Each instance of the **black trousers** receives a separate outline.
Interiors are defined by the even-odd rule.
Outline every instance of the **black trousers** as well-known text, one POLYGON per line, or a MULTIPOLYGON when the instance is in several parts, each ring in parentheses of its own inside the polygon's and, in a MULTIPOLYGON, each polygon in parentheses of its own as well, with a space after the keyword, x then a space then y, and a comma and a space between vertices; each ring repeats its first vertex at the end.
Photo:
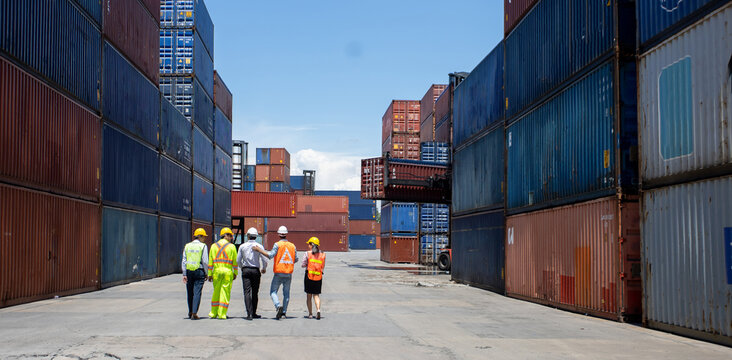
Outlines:
POLYGON ((257 314, 256 312, 258 304, 258 293, 260 285, 261 276, 260 269, 253 267, 242 268, 242 279, 243 289, 246 311, 248 316, 252 316, 257 314))
POLYGON ((202 289, 205 283, 206 279, 206 275, 203 269, 200 268, 194 271, 186 270, 187 281, 186 285, 187 291, 187 301, 188 305, 189 313, 193 314, 197 313, 200 305, 202 289))

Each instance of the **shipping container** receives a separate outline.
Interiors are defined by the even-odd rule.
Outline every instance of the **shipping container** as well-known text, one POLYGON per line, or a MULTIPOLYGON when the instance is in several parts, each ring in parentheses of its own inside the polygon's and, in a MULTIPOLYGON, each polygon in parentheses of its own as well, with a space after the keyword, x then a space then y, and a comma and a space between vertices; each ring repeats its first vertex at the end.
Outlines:
POLYGON ((351 191, 347 190, 319 190, 314 192, 316 196, 344 196, 348 197, 349 206, 360 205, 368 205, 375 206, 377 201, 373 200, 367 199, 362 199, 360 191, 356 190, 351 191))
MULTIPOLYGON (((349 248, 349 236, 347 232, 296 232, 290 231, 287 236, 287 240, 293 243, 296 247, 297 251, 304 252, 308 250, 307 241, 313 236, 318 237, 321 245, 319 249, 325 252, 347 252, 349 248)), ((268 231, 264 247, 270 250, 276 242, 279 241, 279 237, 276 232, 269 232, 268 231)), ((300 261, 302 260, 302 256, 305 256, 305 252, 298 255, 300 261)), ((328 266, 326 260, 326 270, 328 266)))
POLYGON ((242 190, 245 191, 255 191, 255 182, 244 182, 242 186, 242 190))
POLYGON ((256 165, 256 174, 255 178, 257 182, 266 182, 270 181, 270 166, 268 165, 256 165))
POLYGON ((660 42, 699 19, 721 5, 727 2, 726 0, 674 0, 670 1, 637 1, 637 13, 638 43, 641 49, 646 49, 656 43, 660 42))
POLYGON ((732 118, 732 93, 730 89, 730 55, 732 51, 732 29, 729 25, 732 15, 732 3, 679 33, 642 56, 639 63, 639 78, 641 165, 641 179, 644 187, 664 185, 706 177, 732 173, 732 127, 729 123, 732 118))
POLYGON ((182 272, 181 266, 183 254, 183 249, 188 242, 192 241, 190 220, 182 220, 160 216, 160 241, 158 247, 158 275, 162 276, 182 272))
POLYGON ((349 238, 349 249, 354 250, 376 250, 376 235, 356 235, 350 234, 348 240, 349 238))
POLYGON ((157 27, 160 21, 160 10, 161 0, 142 0, 142 2, 147 10, 154 20, 156 24, 157 27))
POLYGON ((375 205, 349 205, 349 219, 354 220, 367 220, 372 221, 376 219, 377 210, 375 205))
POLYGON ((381 244, 380 259, 385 262, 392 263, 409 263, 418 264, 419 262, 420 246, 418 237, 414 234, 396 234, 382 233, 381 236, 382 239, 381 244))
POLYGON ((193 127, 193 152, 192 156, 193 170, 199 174, 210 180, 214 180, 214 163, 215 157, 213 144, 209 138, 196 126, 193 127))
POLYGON ((98 25, 102 25, 103 10, 102 9, 102 2, 99 0, 74 0, 94 21, 98 25))
POLYGON ((452 122, 449 118, 445 118, 442 122, 436 124, 435 129, 435 138, 434 136, 435 141, 448 143, 451 144, 453 143, 453 133, 452 135, 453 129, 452 122))
POLYGON ((642 270, 644 293, 644 323, 655 328, 732 346, 732 315, 730 308, 732 293, 732 221, 732 177, 728 176, 651 190, 644 193, 642 207, 642 270))
POLYGON ((372 219, 368 220, 355 220, 349 219, 349 233, 353 235, 376 235, 380 234, 380 225, 377 221, 372 219))
POLYGON ((291 176, 290 179, 290 185, 293 190, 303 190, 304 188, 304 176, 291 176))
POLYGON ((635 63, 617 63, 612 60, 607 62, 510 126, 506 130, 507 166, 507 208, 513 213, 597 198, 618 192, 637 193, 637 133, 635 63))
POLYGON ((472 71, 454 90, 453 144, 456 148, 461 146, 468 140, 482 131, 504 120, 503 80, 504 72, 504 43, 500 42, 472 71))
POLYGON ((537 0, 504 0, 504 35, 507 37, 513 29, 533 6, 539 1, 537 0))
MULTIPOLYGON (((434 120, 437 125, 445 121, 450 120, 451 115, 451 111, 453 91, 448 87, 438 98, 435 103, 434 120)), ((435 141, 447 142, 449 141, 438 140, 435 137, 435 141)))
POLYGON ((449 205, 443 204, 420 204, 419 208, 420 230, 421 234, 444 234, 449 232, 450 214, 450 210, 449 205))
POLYGON ((348 213, 349 206, 348 197, 342 196, 297 196, 297 209, 298 213, 306 212, 311 213, 309 212, 336 213, 348 213))
POLYGON ((155 212, 158 210, 158 205, 160 170, 160 158, 158 152, 146 145, 128 136, 119 130, 104 123, 103 129, 102 150, 102 169, 101 174, 102 192, 102 202, 106 204, 155 212))
POLYGON ((124 210, 108 207, 104 207, 102 212, 101 271, 101 285, 106 287, 154 277, 158 272, 157 264, 158 260, 158 215, 124 210))
POLYGON ((437 264, 438 258, 441 253, 448 245, 448 235, 437 235, 431 234, 429 235, 422 235, 420 238, 420 252, 419 263, 425 265, 432 265, 437 264))
POLYGON ((286 149, 282 148, 270 148, 270 159, 272 165, 278 164, 280 165, 284 165, 289 168, 291 164, 290 153, 286 149))
POLYGON ((376 249, 381 249, 381 237, 382 236, 378 235, 376 237, 376 249))
POLYGON ((221 224, 231 224, 231 191, 215 184, 214 189, 214 222, 221 224))
POLYGON ((391 157, 396 159, 419 160, 420 158, 420 136, 417 134, 392 134, 382 146, 382 153, 384 154, 389 153, 391 157))
POLYGON ((215 174, 214 179, 215 183, 222 186, 228 190, 231 190, 232 182, 232 166, 231 157, 225 153, 222 149, 216 146, 215 155, 215 174))
POLYGON ((277 192, 290 192, 291 190, 288 183, 283 182, 270 182, 269 185, 270 190, 268 191, 277 192))
POLYGON ((432 84, 427 91, 420 102, 420 120, 423 121, 427 118, 434 113, 434 106, 436 101, 448 85, 442 84, 432 84))
POLYGON ((382 118, 382 143, 386 141, 393 133, 410 133, 419 135, 420 127, 420 101, 412 100, 392 100, 390 104, 382 118))
POLYGON ((256 180, 256 165, 246 165, 245 168, 246 169, 245 174, 244 180, 247 182, 255 182, 256 180))
POLYGON ((505 288, 505 218, 502 209, 489 212, 480 213, 456 217, 452 217, 451 224, 450 242, 452 253, 451 274, 454 281, 493 291, 503 295, 505 288))
POLYGON ((192 165, 191 159, 192 137, 191 123, 178 110, 173 104, 164 97, 161 96, 160 138, 160 147, 161 153, 167 155, 183 164, 190 169, 192 165))
POLYGON ((270 165, 270 173, 269 180, 275 182, 283 182, 289 185, 290 181, 290 170, 288 166, 282 165, 276 165, 272 164, 274 165, 270 165))
POLYGON ((601 199, 515 216, 507 217, 506 264, 506 293, 510 296, 577 312, 623 321, 636 321, 641 315, 640 215, 637 200, 618 200, 617 195, 601 199))
POLYGON ((193 175, 193 194, 192 215, 193 219, 208 223, 213 222, 214 202, 214 194, 213 185, 211 181, 197 175, 193 175))
POLYGON ((198 222, 194 220, 191 223, 191 230, 189 234, 188 239, 193 239, 193 234, 197 228, 201 228, 205 231, 208 236, 205 239, 204 243, 210 248, 213 243, 218 240, 217 235, 219 234, 214 234, 214 229, 212 223, 198 222))
POLYGON ((179 165, 166 156, 160 156, 160 213, 190 219, 191 215, 192 193, 192 179, 190 170, 179 165))
POLYGON ((60 89, 69 93, 94 110, 99 110, 100 106, 99 94, 101 79, 101 53, 102 43, 100 30, 67 0, 45 1, 37 0, 3 1, 0 5, 0 24, 3 24, 2 36, 0 36, 0 50, 37 72, 60 89))
POLYGON ((255 191, 260 192, 269 192, 270 190, 270 182, 259 182, 259 181, 255 183, 255 191))
POLYGON ((296 215, 297 203, 295 194, 288 193, 255 192, 245 191, 232 191, 232 217, 293 217, 296 215))
POLYGON ((160 61, 159 52, 159 29, 157 21, 147 14, 145 7, 137 0, 104 0, 103 31, 104 36, 151 81, 158 86, 160 61))
POLYGON ((523 111, 529 110, 532 104, 540 103, 544 97, 551 96, 552 92, 564 87, 564 83, 590 69, 588 65, 600 62, 618 51, 632 55, 635 50, 634 34, 635 30, 635 3, 631 1, 617 1, 555 0, 553 1, 541 1, 535 6, 505 39, 505 75, 506 119, 520 116, 523 111))
POLYGON ((383 158, 362 159, 361 182, 361 197, 369 199, 389 199, 403 201, 421 201, 439 203, 445 202, 449 198, 450 192, 445 189, 433 186, 443 181, 447 173, 447 166, 424 162, 398 159, 383 158))
POLYGON ((268 219, 259 217, 244 217, 244 225, 243 227, 244 231, 248 231, 248 229, 253 227, 257 230, 260 235, 264 235, 267 230, 266 224, 268 219))
POLYGON ((233 95, 216 70, 214 70, 214 103, 217 108, 221 110, 226 117, 231 122, 233 119, 233 95))
POLYGON ((232 129, 232 122, 226 118, 224 114, 219 108, 215 108, 214 113, 214 137, 215 143, 223 149, 227 154, 231 155, 233 150, 232 129))
POLYGON ((194 81, 193 106, 192 112, 193 114, 193 123, 199 127, 204 132, 208 138, 213 139, 215 134, 213 108, 214 110, 213 102, 207 93, 203 90, 204 88, 199 81, 200 77, 196 77, 194 81))
POLYGON ((418 221, 419 212, 417 204, 413 203, 396 203, 390 202, 383 205, 381 209, 381 233, 416 233, 418 230, 419 219, 418 221))
POLYGON ((101 145, 101 124, 99 118, 92 112, 0 57, 0 132, 0 178, 4 181, 98 201, 100 193, 101 145))
POLYGON ((113 122, 157 148, 159 141, 160 94, 157 86, 148 79, 134 67, 115 49, 105 40, 104 47, 104 69, 102 91, 103 104, 102 109, 102 116, 104 120, 113 122))
POLYGON ((159 32, 159 54, 160 60, 159 71, 162 76, 195 76, 200 82, 209 98, 213 98, 213 89, 214 85, 213 74, 213 60, 203 47, 203 43, 201 38, 199 32, 189 29, 161 29, 159 32))
POLYGON ((453 163, 452 198, 452 209, 457 214, 461 214, 503 207, 505 186, 504 176, 505 156, 504 127, 499 125, 455 152, 453 163))
POLYGON ((160 78, 160 90, 165 97, 176 106, 181 113, 190 121, 196 124, 209 138, 214 139, 214 121, 213 104, 211 98, 206 94, 197 78, 188 76, 176 77, 165 76, 160 78))
POLYGON ((162 28, 171 28, 194 29, 199 32, 206 49, 212 59, 214 54, 214 26, 207 8, 203 0, 160 0, 160 23, 162 28))
POLYGON ((444 142, 422 142, 420 145, 420 161, 439 164, 448 164, 451 162, 450 157, 450 147, 448 143, 444 142))
POLYGON ((426 118, 422 120, 420 127, 420 142, 427 142, 434 141, 435 137, 435 126, 436 124, 434 120, 434 112, 426 118))
POLYGON ((100 255, 100 244, 99 240, 101 216, 98 204, 80 201, 68 198, 0 184, 0 226, 3 235, 0 239, 0 250, 4 259, 0 264, 0 307, 8 306, 55 296, 61 296, 98 289, 99 285, 100 255))
POLYGON ((272 162, 270 160, 271 156, 270 149, 268 148, 257 148, 256 151, 256 165, 268 165, 272 162))
POLYGON ((295 218, 269 218, 269 224, 274 230, 282 226, 286 226, 288 231, 299 232, 348 232, 349 224, 347 213, 323 213, 299 212, 295 218))

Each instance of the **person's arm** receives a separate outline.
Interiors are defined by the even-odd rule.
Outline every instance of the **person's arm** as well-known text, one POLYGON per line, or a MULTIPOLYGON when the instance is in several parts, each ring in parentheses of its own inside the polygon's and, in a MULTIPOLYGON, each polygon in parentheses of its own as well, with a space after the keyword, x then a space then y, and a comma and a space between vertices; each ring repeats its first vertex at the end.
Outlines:
POLYGON ((186 269, 187 271, 186 264, 186 254, 185 247, 184 247, 182 256, 181 265, 182 272, 183 278, 183 282, 186 283, 187 281, 187 276, 186 269))
POLYGON ((208 268, 209 259, 208 252, 208 248, 206 244, 205 243, 202 252, 201 264, 202 268, 206 275, 209 273, 208 268))
MULTIPOLYGON (((260 263, 260 272, 262 273, 266 273, 266 271, 268 264, 267 257, 261 254, 260 253, 258 258, 260 263)), ((263 246, 259 244, 256 244, 255 247, 260 249, 264 250, 263 246)))
POLYGON ((265 250, 265 254, 263 254, 269 258, 269 259, 273 259, 277 253, 278 251, 278 245, 279 244, 275 243, 271 251, 267 252, 265 250))
POLYGON ((238 252, 236 262, 237 266, 241 268, 244 267, 245 254, 245 250, 246 244, 241 244, 238 250, 238 252))
POLYGON ((309 252, 306 252, 305 256, 303 258, 303 262, 302 260, 301 266, 302 268, 306 268, 308 263, 308 256, 309 252))
POLYGON ((297 263, 299 261, 298 254, 297 250, 295 250, 294 259, 294 263, 297 263))
MULTIPOLYGON (((213 280, 212 277, 213 266, 209 263, 207 269, 208 267, 208 269, 207 273, 209 282, 213 280)), ((214 245, 212 245, 211 250, 210 248, 208 259, 212 259, 215 257, 214 250, 214 245)))

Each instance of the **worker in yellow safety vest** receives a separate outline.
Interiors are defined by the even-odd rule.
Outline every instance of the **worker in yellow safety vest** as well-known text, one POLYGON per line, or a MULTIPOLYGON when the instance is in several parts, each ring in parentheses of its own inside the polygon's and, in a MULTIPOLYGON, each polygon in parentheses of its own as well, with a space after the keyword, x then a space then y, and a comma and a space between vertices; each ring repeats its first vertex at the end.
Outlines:
POLYGON ((199 228, 194 231, 194 240, 188 243, 184 248, 182 258, 182 263, 183 281, 186 285, 187 290, 188 318, 194 320, 200 319, 197 314, 200 303, 202 290, 204 284, 206 280, 208 269, 208 248, 204 242, 206 237, 208 236, 203 228, 199 228))
POLYGON ((214 288, 211 303, 211 310, 209 314, 210 318, 226 319, 229 305, 229 301, 233 282, 237 276, 238 269, 236 265, 237 253, 236 246, 231 243, 233 239, 233 233, 230 228, 226 227, 220 230, 221 239, 212 245, 209 256, 209 281, 213 281, 214 288))
POLYGON ((289 302, 291 281, 295 263, 298 262, 297 253, 295 245, 287 240, 288 229, 284 226, 280 226, 277 232, 281 240, 274 244, 272 250, 268 252, 260 248, 252 248, 271 259, 274 259, 274 273, 270 288, 270 295, 277 312, 276 317, 277 321, 286 316, 287 307, 289 302), (277 293, 281 285, 283 289, 283 302, 280 304, 277 293))

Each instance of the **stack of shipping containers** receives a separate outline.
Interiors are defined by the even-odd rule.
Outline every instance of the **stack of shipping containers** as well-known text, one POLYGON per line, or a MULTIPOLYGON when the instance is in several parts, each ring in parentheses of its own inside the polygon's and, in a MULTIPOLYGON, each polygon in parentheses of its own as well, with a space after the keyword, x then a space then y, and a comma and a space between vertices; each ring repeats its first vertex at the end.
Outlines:
MULTIPOLYGON (((290 154, 285 148, 256 148, 256 164, 254 178, 256 182, 254 190, 260 192, 290 192, 290 154)), ((251 178, 249 172, 250 168, 247 166, 247 183, 251 178)))
POLYGON ((386 202, 381 209, 381 251, 380 260, 392 263, 419 263, 420 251, 420 246, 418 236, 419 219, 418 221, 419 211, 418 204, 414 203, 386 202))
POLYGON ((360 191, 316 191, 315 196, 347 196, 349 203, 348 209, 349 227, 349 249, 356 250, 361 250, 376 249, 380 248, 380 226, 376 218, 376 200, 361 199, 360 195, 360 191))
POLYGON ((217 235, 222 227, 231 227, 231 197, 233 168, 232 163, 233 144, 232 135, 232 112, 233 98, 232 94, 221 78, 220 74, 214 70, 214 144, 215 148, 214 171, 214 214, 215 232, 217 235))
POLYGON ((271 218, 267 219, 268 232, 265 241, 267 248, 271 248, 279 239, 277 231, 280 226, 286 226, 289 232, 286 238, 297 247, 298 251, 308 251, 307 241, 311 237, 318 237, 320 241, 320 248, 324 251, 348 251, 348 235, 349 223, 348 214, 349 204, 348 197, 342 196, 306 196, 296 195, 297 210, 296 216, 289 218, 271 218))
POLYGON ((637 1, 639 58, 638 78, 639 100, 640 174, 643 192, 641 213, 642 259, 644 322, 649 326, 732 345, 732 313, 729 308, 732 291, 732 195, 732 128, 729 123, 732 118, 732 28, 728 25, 732 19, 732 3, 724 1, 645 2, 637 1))

